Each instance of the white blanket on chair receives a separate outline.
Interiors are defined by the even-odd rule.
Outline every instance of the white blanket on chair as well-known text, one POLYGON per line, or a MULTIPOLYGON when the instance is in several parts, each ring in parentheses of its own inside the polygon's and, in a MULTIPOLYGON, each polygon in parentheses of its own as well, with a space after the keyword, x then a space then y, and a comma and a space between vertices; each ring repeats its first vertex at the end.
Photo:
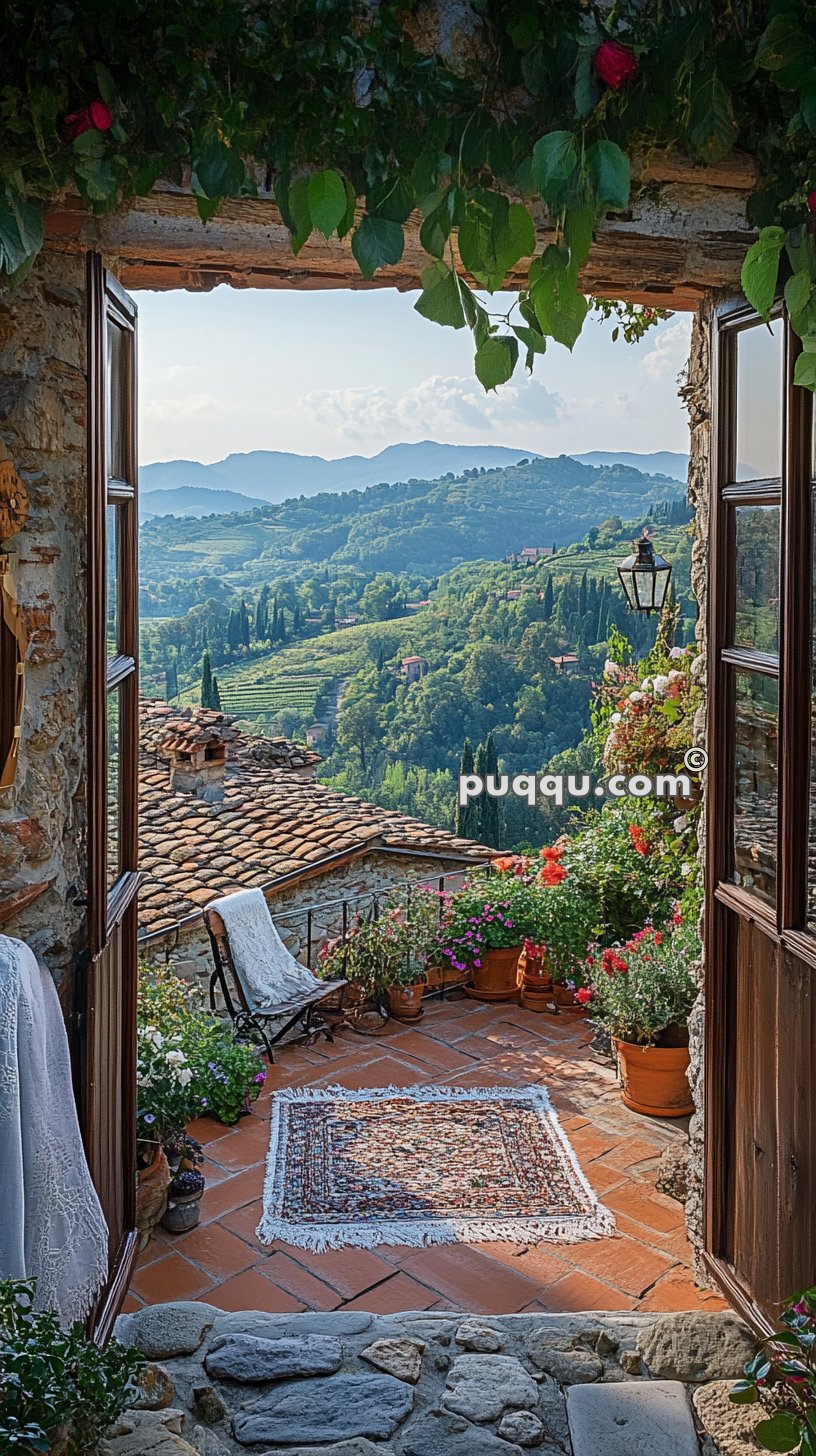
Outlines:
POLYGON ((250 1009, 274 1006, 306 995, 318 988, 321 983, 293 957, 281 940, 271 916, 263 893, 257 889, 249 889, 215 900, 208 905, 208 910, 215 910, 221 917, 225 926, 234 967, 250 1009))
MULTIPOLYGON (((51 976, 38 963, 31 949, 19 940, 0 935, 0 1279, 36 1279, 36 1308, 56 1310, 64 1326, 87 1315, 108 1276, 108 1228, 86 1162, 74 1101, 67 1036, 57 993, 51 976)), ((122 1169, 119 1177, 135 1176, 135 1170, 122 1169)), ((116 1046, 110 1046, 109 1056, 119 1055, 116 1046)))

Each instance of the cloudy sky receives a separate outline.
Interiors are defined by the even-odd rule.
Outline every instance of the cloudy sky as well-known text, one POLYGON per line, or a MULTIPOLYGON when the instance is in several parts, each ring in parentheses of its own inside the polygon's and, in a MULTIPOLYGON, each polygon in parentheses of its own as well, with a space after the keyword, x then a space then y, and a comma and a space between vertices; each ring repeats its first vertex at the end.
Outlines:
POLYGON ((589 319, 572 355, 554 343, 528 379, 520 365, 512 382, 487 396, 474 377, 470 334, 437 326, 414 313, 415 296, 386 290, 321 292, 235 291, 223 286, 209 294, 138 293, 140 368, 140 455, 142 463, 184 457, 211 463, 237 450, 276 449, 334 457, 352 453, 371 455, 390 444, 431 439, 452 443, 498 443, 551 455, 601 449, 641 451, 688 449, 686 417, 677 398, 677 379, 688 353, 691 316, 679 314, 658 326, 636 347, 610 341, 611 327, 589 319))

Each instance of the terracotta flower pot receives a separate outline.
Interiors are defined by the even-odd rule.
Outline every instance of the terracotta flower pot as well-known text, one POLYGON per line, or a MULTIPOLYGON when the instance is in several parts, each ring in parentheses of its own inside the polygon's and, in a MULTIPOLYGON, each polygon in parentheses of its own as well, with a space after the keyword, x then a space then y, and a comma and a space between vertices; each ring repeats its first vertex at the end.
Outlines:
POLYGON ((473 986, 464 988, 467 995, 475 999, 490 1002, 499 1002, 517 1000, 519 995, 518 974, 519 946, 501 949, 488 951, 483 958, 481 966, 474 969, 472 978, 473 986))
POLYGON ((575 989, 562 983, 556 983, 553 987, 553 994, 552 998, 557 1006, 577 1011, 581 1011, 585 1010, 575 999, 575 989))
POLYGON ((404 986, 392 986, 387 988, 387 994, 389 1014, 396 1019, 402 1021, 417 1020, 423 1015, 422 1002, 424 983, 419 982, 412 985, 404 986))
POLYGON ((543 957, 529 956, 523 948, 518 964, 519 983, 521 988, 521 1004, 523 1008, 539 1013, 545 1013, 548 1007, 553 1001, 553 984, 552 975, 543 957))
POLYGON ((621 1041, 613 1037, 613 1044, 618 1060, 622 1082, 622 1099, 629 1109, 645 1115, 671 1118, 689 1115, 694 1111, 687 1075, 690 1059, 688 1046, 642 1046, 621 1041))
POLYGON ((146 1168, 139 1170, 136 1200, 136 1225, 139 1236, 139 1250, 144 1249, 150 1240, 154 1228, 161 1220, 167 1208, 170 1170, 163 1148, 159 1146, 152 1162, 146 1168))

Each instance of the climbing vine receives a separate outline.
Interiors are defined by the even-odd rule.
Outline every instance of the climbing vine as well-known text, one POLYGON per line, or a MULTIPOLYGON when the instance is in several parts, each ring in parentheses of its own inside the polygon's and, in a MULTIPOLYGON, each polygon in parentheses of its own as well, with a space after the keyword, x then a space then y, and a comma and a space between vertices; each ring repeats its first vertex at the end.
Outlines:
MULTIPOLYGON (((72 190, 93 213, 105 213, 149 193, 160 178, 191 186, 205 224, 225 200, 272 189, 297 255, 314 232, 345 238, 365 279, 402 258, 406 221, 418 209, 420 242, 427 258, 417 310, 432 322, 472 332, 477 376, 487 390, 509 380, 522 354, 529 369, 552 340, 572 349, 591 306, 579 283, 599 218, 631 206, 633 156, 655 147, 679 147, 705 168, 736 148, 752 154, 760 172, 748 216, 761 230, 744 263, 743 284, 750 301, 768 318, 785 259, 785 301, 804 348, 797 369, 798 382, 816 389, 816 0, 585 0, 476 0, 443 8, 450 35, 436 37, 436 7, 385 0, 108 0, 7 0, 0 28, 0 266, 15 281, 26 277, 43 242, 43 208, 72 190), (519 290, 517 305, 494 310, 491 299, 509 279, 519 290), (549 218, 553 240, 537 251, 536 224, 549 218)), ((602 314, 617 310, 619 332, 631 340, 663 314, 599 301, 602 314)))

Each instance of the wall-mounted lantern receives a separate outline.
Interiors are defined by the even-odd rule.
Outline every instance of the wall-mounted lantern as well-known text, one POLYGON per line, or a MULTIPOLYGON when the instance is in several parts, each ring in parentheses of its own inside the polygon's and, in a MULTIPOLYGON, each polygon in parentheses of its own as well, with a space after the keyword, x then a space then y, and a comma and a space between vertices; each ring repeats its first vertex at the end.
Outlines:
POLYGON ((618 563, 617 570, 630 610, 648 613, 662 610, 665 600, 672 569, 672 565, 656 552, 648 529, 644 528, 643 533, 634 553, 618 563))

